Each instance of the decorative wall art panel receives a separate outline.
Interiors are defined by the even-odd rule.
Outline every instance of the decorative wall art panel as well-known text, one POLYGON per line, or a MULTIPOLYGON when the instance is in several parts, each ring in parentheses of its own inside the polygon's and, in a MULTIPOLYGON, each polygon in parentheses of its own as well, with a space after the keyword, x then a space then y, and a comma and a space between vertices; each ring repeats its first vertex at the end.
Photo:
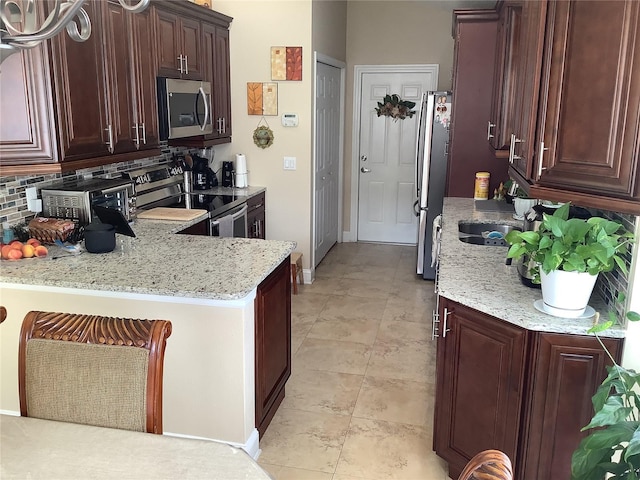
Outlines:
POLYGON ((279 80, 302 81, 302 47, 286 47, 281 46, 277 47, 271 47, 272 80, 279 80))
POLYGON ((247 82, 247 99, 248 115, 278 115, 278 93, 277 83, 271 82, 247 82))

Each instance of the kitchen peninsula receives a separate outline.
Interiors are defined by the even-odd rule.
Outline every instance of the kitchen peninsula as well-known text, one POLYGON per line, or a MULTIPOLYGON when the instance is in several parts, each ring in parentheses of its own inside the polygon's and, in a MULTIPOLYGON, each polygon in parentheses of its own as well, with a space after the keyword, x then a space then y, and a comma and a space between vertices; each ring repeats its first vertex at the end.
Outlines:
MULTIPOLYGON (((0 266, 1 304, 7 308, 8 315, 0 330, 1 360, 0 410, 4 413, 19 412, 17 385, 17 354, 20 325, 26 313, 31 310, 55 311, 138 318, 171 320, 173 332, 166 349, 164 371, 163 420, 165 433, 219 440, 241 446, 255 457, 258 451, 257 412, 273 415, 277 399, 267 398, 268 404, 256 406, 256 385, 263 385, 258 369, 260 350, 258 335, 265 336, 264 312, 260 312, 262 304, 271 297, 288 318, 278 322, 275 326, 284 346, 276 353, 289 359, 285 369, 290 369, 290 292, 288 257, 295 247, 295 242, 179 235, 175 233, 204 219, 205 215, 188 223, 149 220, 138 220, 132 225, 136 238, 118 236, 116 250, 105 254, 82 253, 76 256, 59 256, 52 246, 49 258, 3 261, 0 266)), ((277 378, 283 387, 289 372, 277 378)), ((287 359, 278 357, 278 366, 287 359)))
MULTIPOLYGON (((541 298, 541 291, 521 285, 515 265, 505 265, 507 247, 465 244, 458 239, 458 222, 499 223, 522 228, 522 221, 513 220, 512 213, 478 211, 472 198, 446 198, 444 204, 438 285, 438 315, 434 315, 434 332, 437 337, 437 379, 434 430, 434 451, 449 463, 449 476, 456 478, 472 456, 480 451, 491 448, 502 450, 514 461, 516 480, 526 480, 570 478, 571 455, 583 435, 580 430, 592 417, 591 397, 606 375, 607 357, 594 336, 585 334, 594 322, 592 318, 571 319, 559 318, 539 312, 533 302, 541 298)), ((619 361, 625 332, 621 325, 601 333, 606 346, 619 361)), ((602 314, 606 314, 606 307, 593 295, 590 304, 602 314)))

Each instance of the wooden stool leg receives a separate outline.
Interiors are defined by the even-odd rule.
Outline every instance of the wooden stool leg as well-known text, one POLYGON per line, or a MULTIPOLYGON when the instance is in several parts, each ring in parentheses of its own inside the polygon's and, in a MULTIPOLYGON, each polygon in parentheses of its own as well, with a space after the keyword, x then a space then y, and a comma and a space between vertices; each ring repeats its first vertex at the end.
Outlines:
POLYGON ((300 258, 297 263, 297 273, 300 279, 300 284, 303 285, 304 285, 303 271, 302 263, 302 259, 300 258))
POLYGON ((297 266, 294 262, 294 264, 291 264, 291 278, 293 290, 293 295, 297 295, 298 291, 297 284, 297 266))

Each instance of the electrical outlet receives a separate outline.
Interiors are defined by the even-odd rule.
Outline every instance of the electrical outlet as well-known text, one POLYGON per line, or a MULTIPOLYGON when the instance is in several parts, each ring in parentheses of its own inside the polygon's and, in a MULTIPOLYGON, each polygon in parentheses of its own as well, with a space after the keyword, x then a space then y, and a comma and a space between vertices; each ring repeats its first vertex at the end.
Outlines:
POLYGON ((27 200, 33 200, 37 199, 37 188, 35 187, 29 187, 25 188, 25 195, 27 200))
POLYGON ((284 170, 296 170, 296 157, 286 157, 285 155, 284 160, 284 170))

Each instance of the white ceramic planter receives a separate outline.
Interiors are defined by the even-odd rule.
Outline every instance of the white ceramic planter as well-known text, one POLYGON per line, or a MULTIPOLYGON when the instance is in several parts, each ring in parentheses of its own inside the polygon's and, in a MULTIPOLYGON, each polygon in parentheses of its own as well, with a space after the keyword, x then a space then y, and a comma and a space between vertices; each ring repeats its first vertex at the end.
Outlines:
POLYGON ((568 272, 557 270, 551 272, 547 274, 540 268, 541 283, 542 293, 545 311, 553 315, 569 318, 579 317, 584 313, 597 279, 597 275, 591 275, 585 272, 568 272))

